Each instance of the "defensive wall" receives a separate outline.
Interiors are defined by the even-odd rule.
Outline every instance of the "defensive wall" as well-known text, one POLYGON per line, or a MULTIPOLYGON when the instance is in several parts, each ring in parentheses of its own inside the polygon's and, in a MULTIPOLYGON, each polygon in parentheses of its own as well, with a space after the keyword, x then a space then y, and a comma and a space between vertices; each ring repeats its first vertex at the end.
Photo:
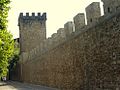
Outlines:
POLYGON ((66 23, 63 28, 58 29, 56 34, 55 32, 51 37, 46 39, 42 41, 34 48, 27 52, 22 52, 21 54, 19 74, 19 79, 24 82, 43 85, 58 88, 62 90, 120 90, 120 12, 119 10, 120 2, 119 0, 109 1, 111 4, 108 5, 106 1, 102 0, 104 4, 105 15, 101 16, 100 11, 99 3, 98 2, 94 2, 91 4, 86 8, 87 20, 87 25, 85 25, 85 18, 83 13, 81 13, 77 14, 74 18, 74 23, 71 21, 66 23), (74 29, 75 26, 75 31, 74 29))

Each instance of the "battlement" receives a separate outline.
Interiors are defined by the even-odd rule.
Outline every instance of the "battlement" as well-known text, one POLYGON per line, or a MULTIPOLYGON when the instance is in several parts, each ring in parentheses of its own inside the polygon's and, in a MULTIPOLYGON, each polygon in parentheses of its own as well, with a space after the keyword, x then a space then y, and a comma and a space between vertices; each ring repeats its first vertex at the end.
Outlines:
POLYGON ((86 10, 87 24, 89 25, 93 23, 98 21, 98 19, 101 15, 100 4, 99 2, 95 2, 91 3, 88 7, 87 5, 86 10))
POLYGON ((37 13, 37 15, 34 14, 36 13, 31 13, 31 15, 28 13, 25 14, 27 15, 23 15, 23 13, 20 13, 19 15, 18 22, 23 22, 25 20, 29 20, 34 21, 35 20, 42 21, 46 21, 47 20, 46 15, 46 13, 43 13, 41 16, 41 13, 37 13))
POLYGON ((84 25, 85 27, 85 17, 84 13, 79 13, 72 19, 74 20, 75 28, 76 31, 83 27, 84 25))
POLYGON ((104 13, 107 14, 115 12, 119 9, 120 11, 120 0, 100 0, 102 1, 104 5, 103 4, 104 9, 104 13))
MULTIPOLYGON (((87 22, 88 22, 86 26, 84 20, 85 18, 83 13, 81 13, 77 14, 74 18, 74 23, 70 21, 64 24, 64 28, 58 28, 57 33, 53 33, 50 38, 44 38, 45 32, 46 25, 41 25, 45 23, 43 21, 42 23, 33 20, 31 24, 22 23, 19 27, 21 28, 20 32, 21 34, 20 41, 23 40, 21 41, 23 48, 21 49, 26 51, 21 53, 20 58, 21 63, 20 64, 18 63, 17 69, 14 70, 18 73, 13 73, 13 77, 14 79, 17 75, 18 80, 28 83, 36 84, 40 84, 64 90, 104 90, 102 89, 111 90, 120 90, 120 77, 119 72, 120 72, 119 68, 120 62, 120 46, 119 48, 120 40, 120 13, 119 9, 116 9, 117 11, 106 14, 102 16, 100 16, 100 7, 98 2, 91 3, 86 9, 87 22), (25 50, 28 48, 30 50, 25 50), (75 26, 75 31, 74 29, 75 26)), ((110 2, 114 0, 112 0, 103 0, 107 2, 110 2)), ((27 13, 25 17, 30 17, 28 13, 27 13)), ((35 17, 35 15, 33 12, 32 16, 35 17)), ((20 15, 24 17, 22 14, 20 15)))
POLYGON ((27 15, 23 15, 23 13, 20 13, 18 21, 18 24, 20 32, 20 42, 22 42, 20 46, 21 48, 21 52, 27 52, 36 47, 38 44, 46 39, 46 19, 47 21, 46 17, 46 13, 43 13, 41 16, 41 13, 37 13, 37 15, 34 14, 36 13, 31 13, 31 15, 28 13, 25 14, 27 15), (31 42, 32 40, 32 44, 31 42))
POLYGON ((65 38, 66 36, 65 37, 65 32, 64 28, 59 28, 57 31, 58 34, 60 38, 65 38))
MULTIPOLYGON (((105 15, 101 17, 100 4, 99 2, 94 2, 92 3, 88 6, 84 9, 86 9, 86 13, 87 25, 85 23, 85 14, 83 13, 79 13, 75 16, 73 18, 74 21, 69 21, 64 24, 64 28, 59 28, 57 31, 57 33, 53 33, 50 38, 45 39, 41 42, 39 42, 39 43, 35 48, 31 48, 32 50, 28 52, 25 53, 28 53, 24 55, 28 55, 29 59, 30 60, 31 60, 35 57, 39 55, 43 55, 41 54, 45 53, 50 50, 66 42, 79 35, 81 34, 79 33, 85 32, 91 28, 93 28, 97 25, 98 25, 106 20, 110 19, 112 15, 107 15, 107 16, 105 15), (74 29, 75 27, 75 31, 74 29)), ((25 17, 22 12, 19 17, 20 18, 27 20, 27 19, 31 19, 31 20, 39 17, 43 17, 46 18, 46 14, 42 14, 42 16, 39 12, 38 14, 36 17, 34 12, 30 17, 29 13, 26 13, 25 17)), ((31 34, 30 38, 32 36, 31 34)), ((41 33, 40 31, 39 33, 41 33)), ((41 36, 40 34, 39 36, 41 36)))
POLYGON ((68 21, 68 22, 64 24, 64 28, 66 36, 67 37, 73 32, 74 26, 74 25, 72 21, 68 21))

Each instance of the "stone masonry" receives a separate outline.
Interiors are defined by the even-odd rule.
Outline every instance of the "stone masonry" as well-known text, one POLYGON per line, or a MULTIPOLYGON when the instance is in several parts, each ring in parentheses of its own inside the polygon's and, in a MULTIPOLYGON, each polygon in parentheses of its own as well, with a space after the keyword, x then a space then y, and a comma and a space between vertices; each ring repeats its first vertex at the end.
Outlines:
POLYGON ((23 52, 27 52, 31 51, 31 49, 35 48, 38 44, 39 46, 39 43, 46 39, 46 14, 45 12, 42 16, 39 12, 37 16, 35 16, 35 13, 32 13, 32 16, 29 16, 29 13, 26 13, 26 16, 23 16, 23 13, 20 13, 19 20, 18 24, 20 32, 20 42, 23 42, 21 43, 20 43, 20 47, 21 53, 23 52))
MULTIPOLYGON (((41 25, 45 25, 42 28, 37 29, 35 28, 37 24, 33 26, 29 27, 28 24, 24 24, 20 21, 23 16, 21 18, 21 13, 19 19, 20 32, 21 34, 20 41, 21 48, 21 52, 19 65, 16 69, 17 73, 15 77, 16 77, 16 80, 19 80, 24 82, 43 85, 53 87, 59 88, 61 90, 120 90, 120 13, 119 8, 120 4, 120 0, 102 0, 104 4, 105 15, 101 16, 99 3, 98 2, 94 2, 87 7, 86 8, 87 25, 85 25, 85 21, 84 20, 85 18, 83 13, 80 13, 75 16, 73 22, 71 21, 67 22, 64 26, 64 28, 59 28, 56 33, 55 33, 50 37, 46 39, 45 24, 46 18, 42 19, 38 22, 42 22, 41 25), (40 36, 35 34, 38 29, 39 31, 42 39, 36 39, 40 36), (27 34, 29 30, 31 30, 31 31, 28 36, 28 34, 27 34), (109 5, 107 4, 107 3, 114 3, 109 5), (107 8, 108 12, 106 11, 106 7, 107 8), (75 31, 74 28, 74 23, 75 25, 75 31), (35 39, 30 39, 30 38, 34 38, 35 39), (110 6, 109 7, 109 10, 107 7, 110 6), (25 45, 29 44, 29 46, 25 45), (21 22, 22 25, 20 25, 21 22), (110 8, 110 13, 109 11, 110 8), (38 42, 40 43, 35 43, 38 42)), ((25 20, 27 16, 28 15, 25 16, 25 20)), ((28 22, 29 20, 31 18, 28 18, 28 22)))
POLYGON ((76 31, 81 29, 81 28, 85 26, 85 17, 84 13, 81 13, 77 14, 74 18, 75 29, 76 31))

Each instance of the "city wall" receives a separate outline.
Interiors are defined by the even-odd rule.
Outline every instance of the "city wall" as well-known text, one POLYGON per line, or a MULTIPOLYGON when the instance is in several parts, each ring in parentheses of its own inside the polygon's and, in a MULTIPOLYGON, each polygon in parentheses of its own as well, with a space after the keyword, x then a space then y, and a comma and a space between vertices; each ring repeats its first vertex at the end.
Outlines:
MULTIPOLYGON (((25 82, 30 83, 43 85, 53 87, 59 88, 62 90, 101 90, 105 89, 110 90, 119 90, 120 88, 120 12, 116 10, 116 12, 102 16, 98 15, 99 16, 88 20, 88 25, 84 25, 84 19, 81 20, 83 20, 82 24, 79 23, 77 28, 78 29, 73 32, 73 30, 70 26, 70 30, 65 31, 65 27, 58 30, 58 33, 52 35, 52 36, 41 43, 37 47, 33 49, 29 52, 22 53, 21 58, 21 66, 20 75, 21 73, 20 79, 25 82)), ((71 27, 72 23, 68 22, 70 23, 64 26, 70 25, 71 27)))

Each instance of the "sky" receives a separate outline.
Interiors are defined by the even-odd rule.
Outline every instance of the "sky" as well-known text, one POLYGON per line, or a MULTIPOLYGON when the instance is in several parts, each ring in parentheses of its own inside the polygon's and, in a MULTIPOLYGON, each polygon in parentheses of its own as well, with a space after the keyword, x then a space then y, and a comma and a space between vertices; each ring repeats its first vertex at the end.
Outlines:
MULTIPOLYGON (((19 13, 22 12, 23 12, 25 16, 25 13, 28 12, 31 14, 33 12, 35 12, 37 14, 39 12, 43 13, 44 12, 48 13, 47 14, 46 28, 47 32, 47 37, 49 37, 54 33, 56 33, 59 28, 63 28, 65 23, 69 21, 73 21, 73 17, 79 13, 85 13, 85 9, 90 3, 95 2, 101 2, 101 0, 11 0, 10 8, 11 6, 11 8, 9 12, 8 21, 8 30, 12 33, 14 38, 18 38, 19 36, 18 19, 19 13)), ((101 8, 103 6, 102 2, 101 4, 101 8)))

